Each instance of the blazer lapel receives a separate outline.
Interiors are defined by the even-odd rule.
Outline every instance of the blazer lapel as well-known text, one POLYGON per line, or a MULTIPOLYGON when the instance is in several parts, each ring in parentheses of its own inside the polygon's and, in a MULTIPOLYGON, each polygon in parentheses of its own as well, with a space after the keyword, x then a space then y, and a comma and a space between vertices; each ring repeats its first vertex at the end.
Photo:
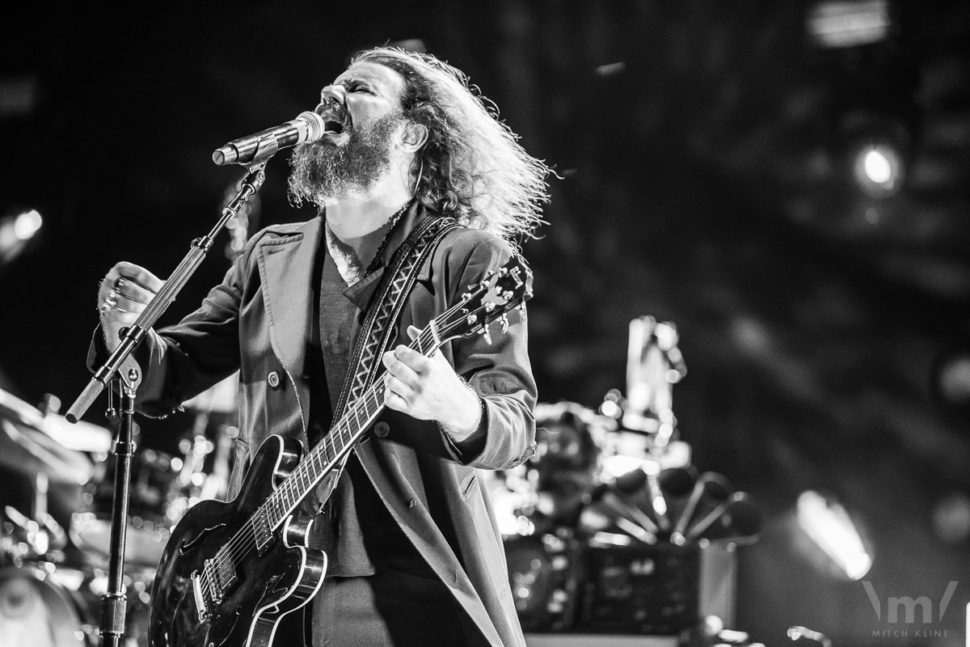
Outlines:
MULTIPOLYGON (((307 344, 309 339, 308 331, 311 320, 312 275, 319 239, 321 218, 317 217, 306 222, 298 229, 273 241, 258 245, 258 261, 261 278, 261 289, 268 316, 270 340, 275 353, 294 384, 303 384, 294 378, 303 374, 307 344)), ((300 403, 304 411, 304 420, 308 419, 308 397, 300 397, 300 403)))

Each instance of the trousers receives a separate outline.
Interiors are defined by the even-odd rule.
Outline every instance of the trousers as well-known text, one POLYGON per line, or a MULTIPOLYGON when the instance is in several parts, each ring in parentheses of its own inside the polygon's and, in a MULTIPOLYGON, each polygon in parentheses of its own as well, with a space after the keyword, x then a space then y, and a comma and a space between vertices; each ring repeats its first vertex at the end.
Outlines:
POLYGON ((313 647, 425 647, 432 645, 439 647, 463 647, 480 644, 480 639, 470 620, 444 584, 438 580, 393 570, 385 570, 371 576, 327 578, 310 606, 308 624, 313 647))

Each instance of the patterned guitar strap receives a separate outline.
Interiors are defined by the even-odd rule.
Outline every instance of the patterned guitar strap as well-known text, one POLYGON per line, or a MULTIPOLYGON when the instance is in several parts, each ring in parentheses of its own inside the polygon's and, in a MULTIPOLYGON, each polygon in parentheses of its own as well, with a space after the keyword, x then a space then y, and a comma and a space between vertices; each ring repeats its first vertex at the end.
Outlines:
MULTIPOLYGON (((424 217, 395 253, 390 263, 390 270, 382 278, 380 286, 357 337, 349 365, 352 369, 345 379, 332 421, 339 421, 344 411, 366 392, 375 379, 380 366, 380 359, 394 339, 397 321, 422 265, 444 236, 459 225, 452 219, 440 217, 424 217)), ((328 498, 339 478, 349 457, 349 452, 337 467, 331 471, 324 487, 328 498)))

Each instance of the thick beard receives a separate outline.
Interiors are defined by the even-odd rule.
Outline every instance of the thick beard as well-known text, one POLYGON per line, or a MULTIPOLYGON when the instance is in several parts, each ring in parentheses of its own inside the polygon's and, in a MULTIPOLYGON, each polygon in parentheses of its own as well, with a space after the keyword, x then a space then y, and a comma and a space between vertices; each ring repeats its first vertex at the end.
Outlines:
POLYGON ((390 166, 390 136, 401 119, 401 114, 391 114, 381 118, 364 131, 353 130, 346 145, 339 147, 329 143, 317 142, 296 147, 290 159, 291 172, 288 181, 288 198, 293 205, 299 207, 306 201, 322 208, 326 203, 339 199, 352 190, 367 190, 390 166))

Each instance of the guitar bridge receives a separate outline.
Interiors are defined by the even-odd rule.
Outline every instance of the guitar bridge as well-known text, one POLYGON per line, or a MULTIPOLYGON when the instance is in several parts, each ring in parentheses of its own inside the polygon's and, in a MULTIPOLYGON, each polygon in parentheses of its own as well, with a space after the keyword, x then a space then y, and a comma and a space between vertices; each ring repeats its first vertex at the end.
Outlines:
POLYGON ((191 574, 190 578, 194 597, 196 604, 197 615, 200 623, 207 622, 211 617, 205 598, 203 591, 203 586, 201 582, 201 576, 197 570, 191 574))

